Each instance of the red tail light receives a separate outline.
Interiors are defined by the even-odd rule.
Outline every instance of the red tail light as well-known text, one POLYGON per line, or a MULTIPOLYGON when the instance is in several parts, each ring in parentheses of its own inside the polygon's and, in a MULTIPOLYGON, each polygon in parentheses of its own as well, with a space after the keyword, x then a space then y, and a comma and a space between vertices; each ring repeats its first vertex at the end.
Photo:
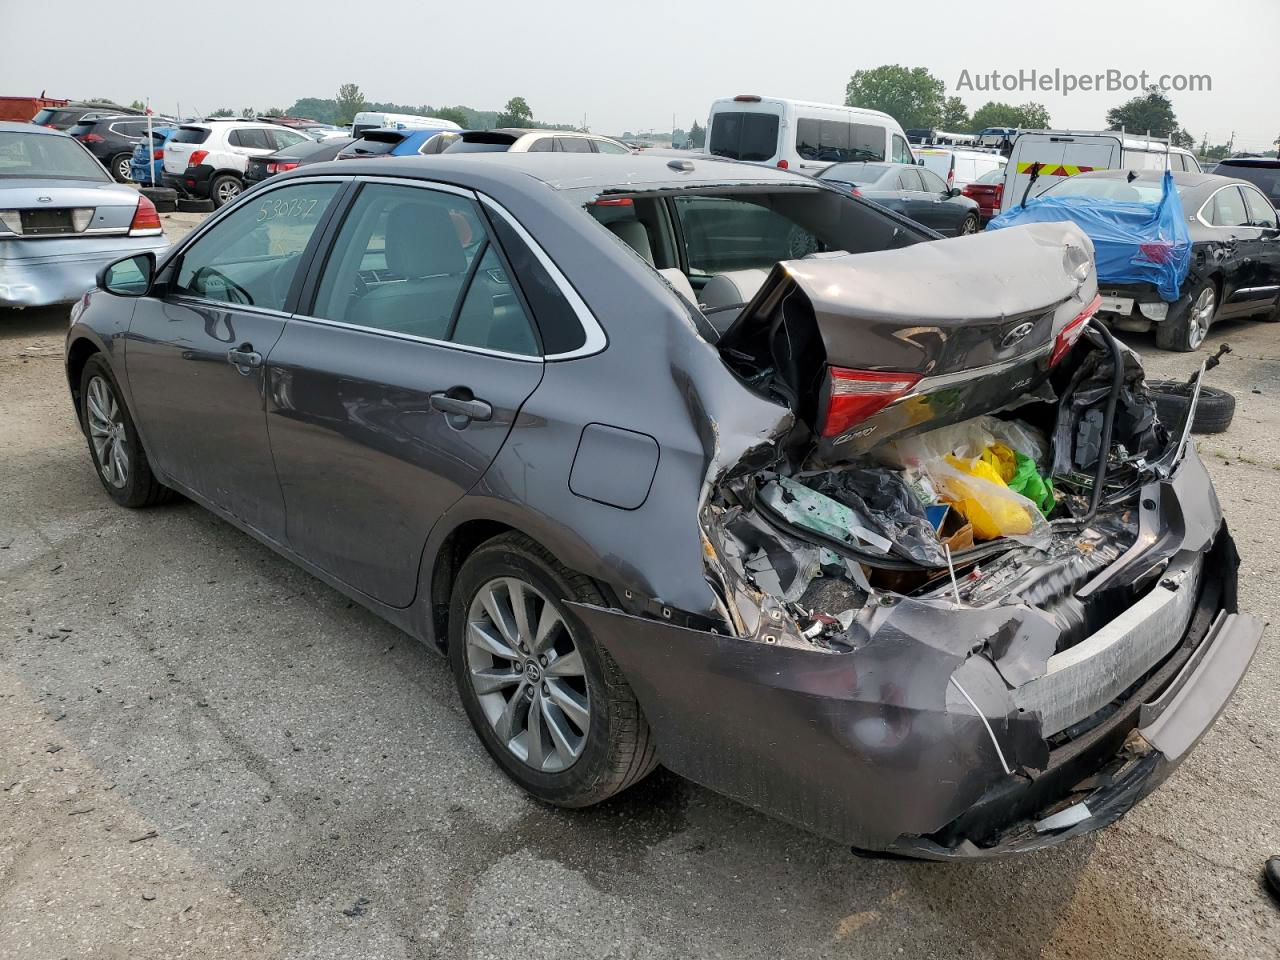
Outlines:
POLYGON ((1165 240, 1140 244, 1140 251, 1142 258, 1152 263, 1163 264, 1170 262, 1173 257, 1173 245, 1165 240))
POLYGON ((782 159, 777 162, 777 167, 781 169, 789 169, 789 164, 786 159, 782 159))
POLYGON ((828 369, 827 398, 826 408, 820 419, 819 433, 824 437, 833 437, 842 434, 855 425, 867 419, 910 392, 920 380, 920 375, 852 370, 833 366, 828 369))
POLYGON ((135 214, 130 225, 129 236, 157 235, 162 232, 161 222, 156 208, 150 199, 140 194, 135 214))
POLYGON ((191 153, 188 160, 188 166, 199 166, 208 155, 208 151, 204 150, 196 150, 191 153))
POLYGON ((152 151, 152 160, 159 160, 163 159, 163 148, 157 148, 152 151))
POLYGON ((294 169, 298 166, 298 162, 280 161, 266 163, 266 174, 273 175, 294 169))
POLYGON ((994 196, 993 206, 998 208, 1002 202, 1004 183, 1002 182, 997 184, 994 196))
POLYGON ((1071 349, 1083 333, 1088 320, 1097 312, 1101 305, 1101 299, 1100 294, 1074 318, 1057 336, 1049 362, 1050 367, 1055 366, 1071 349))

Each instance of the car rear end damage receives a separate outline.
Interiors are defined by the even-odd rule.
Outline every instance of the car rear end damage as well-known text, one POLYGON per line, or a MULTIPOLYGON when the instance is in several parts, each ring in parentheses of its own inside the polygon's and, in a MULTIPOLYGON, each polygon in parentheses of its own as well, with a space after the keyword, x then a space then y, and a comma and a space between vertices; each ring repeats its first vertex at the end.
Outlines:
POLYGON ((1256 651, 1263 624, 1236 610, 1236 555, 1206 472, 1180 424, 1160 424, 1136 359, 1090 319, 1098 304, 1088 240, 1073 226, 1045 226, 873 254, 822 256, 780 264, 720 340, 721 354, 738 379, 782 410, 770 440, 734 461, 715 460, 699 511, 706 574, 722 600, 723 621, 706 630, 603 608, 579 607, 579 614, 623 668, 654 730, 663 762, 681 775, 856 848, 935 859, 999 855, 1042 847, 1112 823, 1165 778, 1220 713, 1256 651), (983 501, 972 478, 1014 465, 1021 492, 983 501), (959 488, 947 488, 948 471, 964 474, 959 488))

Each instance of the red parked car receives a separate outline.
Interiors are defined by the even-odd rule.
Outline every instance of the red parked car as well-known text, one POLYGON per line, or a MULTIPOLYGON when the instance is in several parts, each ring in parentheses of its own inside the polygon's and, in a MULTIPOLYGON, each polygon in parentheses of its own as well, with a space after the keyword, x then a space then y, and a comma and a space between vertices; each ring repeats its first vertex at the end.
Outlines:
POLYGON ((987 173, 964 187, 961 194, 979 203, 979 213, 983 226, 999 212, 1003 193, 1005 169, 1001 168, 987 173))

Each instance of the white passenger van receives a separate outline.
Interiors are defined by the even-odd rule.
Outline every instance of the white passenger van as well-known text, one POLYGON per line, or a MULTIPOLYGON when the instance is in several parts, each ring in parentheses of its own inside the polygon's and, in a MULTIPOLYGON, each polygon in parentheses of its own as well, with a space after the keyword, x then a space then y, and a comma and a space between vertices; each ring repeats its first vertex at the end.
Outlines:
POLYGON ((394 129, 421 129, 460 130, 459 125, 453 121, 437 118, 381 112, 360 112, 355 115, 351 129, 351 136, 358 137, 366 130, 387 128, 394 129))
POLYGON ((1160 138, 1136 137, 1120 131, 1040 131, 1025 131, 1016 137, 1005 171, 1004 189, 1001 200, 1001 212, 1021 202, 1036 162, 1041 164, 1038 176, 1027 197, 1036 197, 1065 177, 1094 170, 1115 169, 1156 170, 1170 169, 1176 172, 1202 172, 1194 155, 1187 150, 1171 146, 1168 140, 1160 138))
POLYGON ((916 147, 913 152, 921 164, 944 180, 948 187, 960 190, 984 176, 1005 167, 1007 161, 999 154, 971 150, 928 147, 916 147))
POLYGON ((837 162, 867 161, 915 163, 904 129, 888 114, 873 110, 750 95, 717 100, 711 106, 707 129, 706 151, 711 155, 790 169, 815 172, 837 162))

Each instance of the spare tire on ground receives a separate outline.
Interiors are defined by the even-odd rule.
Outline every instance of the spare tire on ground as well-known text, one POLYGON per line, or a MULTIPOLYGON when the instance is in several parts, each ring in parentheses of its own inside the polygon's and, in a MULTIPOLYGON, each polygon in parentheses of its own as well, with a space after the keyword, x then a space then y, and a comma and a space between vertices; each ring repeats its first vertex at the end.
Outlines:
MULTIPOLYGON (((1232 422, 1236 404, 1235 397, 1227 391, 1202 385, 1192 428, 1192 433, 1207 434, 1226 432, 1232 422)), ((1192 388, 1188 383, 1177 381, 1148 381, 1160 420, 1172 429, 1181 424, 1191 397, 1192 388)))
POLYGON ((214 205, 213 200, 194 198, 181 197, 177 199, 177 210, 181 212, 190 212, 205 213, 214 211, 214 205))
POLYGON ((177 191, 171 188, 143 186, 140 191, 145 196, 155 205, 158 212, 174 212, 177 208, 177 191))

